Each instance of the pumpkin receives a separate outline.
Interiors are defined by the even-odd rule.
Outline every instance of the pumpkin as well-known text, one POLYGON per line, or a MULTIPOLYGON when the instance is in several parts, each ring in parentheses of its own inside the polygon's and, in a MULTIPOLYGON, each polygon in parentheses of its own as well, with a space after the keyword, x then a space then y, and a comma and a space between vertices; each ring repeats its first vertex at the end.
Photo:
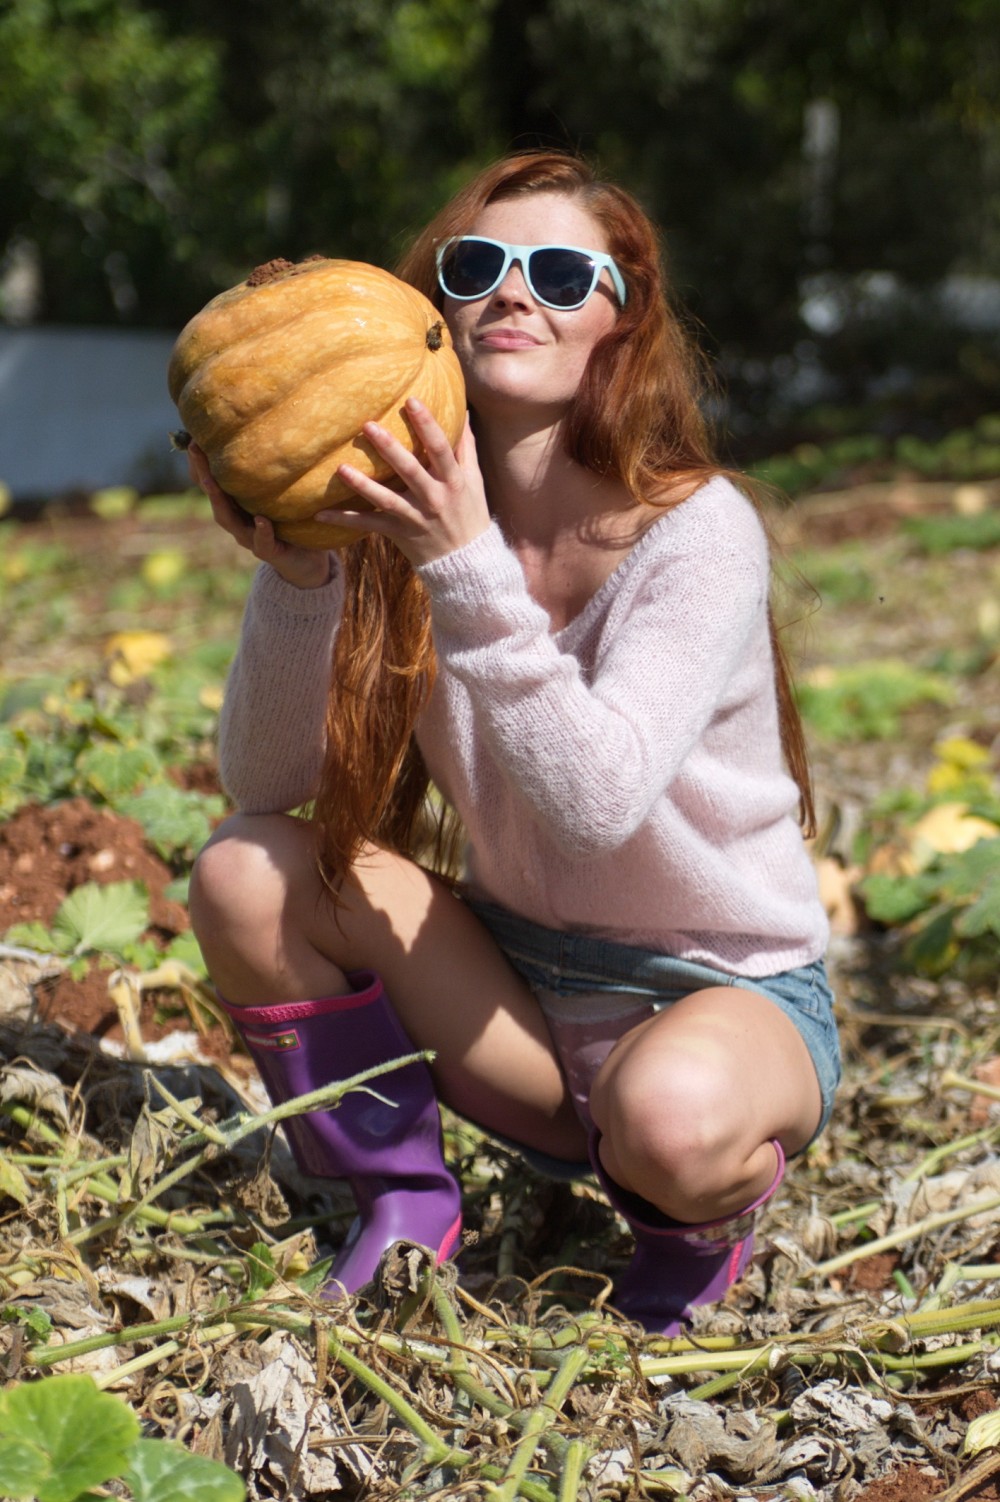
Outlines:
POLYGON ((342 462, 398 489, 402 483, 359 432, 364 421, 376 420, 414 453, 417 445, 403 408, 407 397, 416 396, 429 408, 454 446, 463 428, 466 406, 462 373, 447 330, 434 306, 421 292, 384 271, 364 263, 315 257, 298 263, 277 260, 257 269, 246 281, 216 296, 181 330, 170 359, 167 385, 186 429, 177 437, 181 443, 195 440, 206 453, 215 480, 249 513, 271 517, 280 539, 310 547, 339 547, 358 539, 357 532, 312 520, 317 511, 341 506, 363 510, 366 504, 335 473, 342 462))

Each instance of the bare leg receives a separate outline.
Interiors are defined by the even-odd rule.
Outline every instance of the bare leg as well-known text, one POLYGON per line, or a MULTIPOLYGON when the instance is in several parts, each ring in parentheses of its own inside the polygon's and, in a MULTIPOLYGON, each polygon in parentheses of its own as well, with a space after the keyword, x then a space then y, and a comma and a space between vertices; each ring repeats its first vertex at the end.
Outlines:
POLYGON ((601 1161, 611 1178, 677 1220, 700 1223, 737 1213, 767 1189, 775 1174, 774 1138, 791 1154, 812 1137, 821 1113, 820 1090, 810 1056, 801 1035, 781 1009, 760 993, 734 988, 710 988, 691 995, 639 1025, 617 1044, 594 1079, 589 1108, 601 1133, 601 1161))
POLYGON ((409 861, 372 849, 351 873, 336 909, 319 875, 310 825, 285 815, 234 816, 220 827, 197 861, 190 894, 192 921, 215 985, 230 1004, 256 1005, 341 994, 350 989, 346 973, 363 969, 377 970, 413 1043, 437 1053, 432 1068, 441 1099, 480 1124, 556 1156, 577 1160, 586 1156, 586 1144, 538 1005, 477 918, 440 882, 409 861))

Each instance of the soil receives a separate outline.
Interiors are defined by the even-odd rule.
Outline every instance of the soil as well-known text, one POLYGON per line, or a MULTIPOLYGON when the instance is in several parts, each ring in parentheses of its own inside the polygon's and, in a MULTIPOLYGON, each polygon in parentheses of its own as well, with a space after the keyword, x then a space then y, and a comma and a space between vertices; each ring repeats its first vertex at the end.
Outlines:
MULTIPOLYGON (((151 924, 147 936, 164 945, 191 926, 184 906, 165 894, 175 874, 148 846, 141 826, 135 821, 78 798, 47 806, 25 805, 0 826, 0 934, 14 924, 37 921, 49 928, 64 898, 83 883, 141 882, 149 893, 151 924)), ((69 1030, 121 1039, 119 1017, 109 997, 109 971, 94 961, 80 979, 64 971, 45 978, 37 988, 40 1021, 58 1023, 69 1030)), ((164 998, 149 992, 144 998, 143 1035, 150 1040, 191 1023, 186 1011, 164 1016, 164 998)))

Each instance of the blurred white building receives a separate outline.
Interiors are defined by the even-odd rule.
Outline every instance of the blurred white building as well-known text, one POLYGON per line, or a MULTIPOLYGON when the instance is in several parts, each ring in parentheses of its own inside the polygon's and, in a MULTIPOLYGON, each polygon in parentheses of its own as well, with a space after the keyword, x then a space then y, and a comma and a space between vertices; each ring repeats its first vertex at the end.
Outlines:
POLYGON ((174 340, 169 333, 30 325, 0 325, 0 482, 8 487, 15 501, 29 501, 120 485, 131 485, 143 492, 179 489, 187 483, 186 461, 170 448, 169 433, 181 424, 165 386, 167 365, 174 340))

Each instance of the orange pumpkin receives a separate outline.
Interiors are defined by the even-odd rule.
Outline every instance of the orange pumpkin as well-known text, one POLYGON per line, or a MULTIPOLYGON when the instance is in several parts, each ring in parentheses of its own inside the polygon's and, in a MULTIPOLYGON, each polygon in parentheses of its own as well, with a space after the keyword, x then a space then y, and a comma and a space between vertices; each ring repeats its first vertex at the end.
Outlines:
POLYGON ((417 396, 433 413, 454 446, 462 431, 466 408, 464 382, 450 336, 436 309, 422 293, 383 270, 363 263, 315 257, 303 262, 274 261, 258 269, 243 283, 218 295, 183 328, 171 355, 168 386, 187 432, 206 453, 215 479, 248 513, 270 516, 281 539, 310 547, 338 547, 357 540, 357 532, 312 520, 316 512, 341 505, 362 509, 365 503, 336 476, 337 467, 345 462, 385 483, 398 487, 398 479, 359 432, 364 421, 376 420, 413 452, 417 446, 403 408, 408 396, 417 396))

